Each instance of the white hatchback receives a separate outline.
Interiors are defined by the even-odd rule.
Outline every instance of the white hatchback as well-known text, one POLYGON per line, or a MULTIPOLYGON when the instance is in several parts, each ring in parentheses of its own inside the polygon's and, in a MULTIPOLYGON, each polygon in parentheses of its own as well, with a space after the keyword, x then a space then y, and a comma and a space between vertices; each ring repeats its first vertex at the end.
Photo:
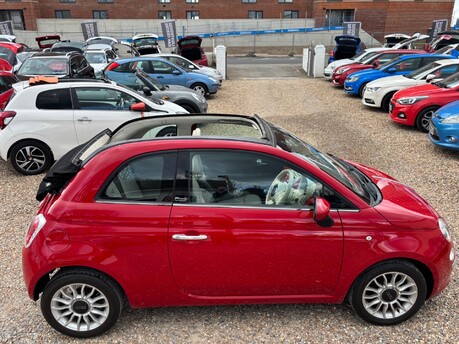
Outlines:
POLYGON ((101 80, 82 80, 78 81, 67 79, 58 82, 31 84, 27 82, 21 82, 13 85, 14 93, 0 115, 0 155, 5 161, 10 160, 13 167, 19 172, 26 175, 31 175, 41 173, 48 169, 52 163, 73 148, 87 141, 106 128, 114 129, 124 122, 139 117, 170 113, 188 113, 185 109, 171 102, 147 99, 139 94, 115 83, 101 80))

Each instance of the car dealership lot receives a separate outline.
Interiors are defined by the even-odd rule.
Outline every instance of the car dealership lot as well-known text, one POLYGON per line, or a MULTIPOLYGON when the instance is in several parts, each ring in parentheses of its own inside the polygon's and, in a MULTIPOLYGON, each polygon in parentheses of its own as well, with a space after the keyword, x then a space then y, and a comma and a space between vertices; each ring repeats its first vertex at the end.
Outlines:
MULTIPOLYGON (((391 121, 388 114, 362 106, 359 98, 346 96, 341 90, 333 88, 322 79, 297 78, 285 80, 226 80, 218 95, 209 99, 209 112, 258 114, 264 118, 288 129, 321 150, 380 169, 412 187, 439 211, 449 224, 457 244, 459 221, 457 214, 459 201, 458 182, 459 154, 442 150, 432 145, 426 135, 414 129, 400 126, 391 121)), ((145 310, 125 311, 114 329, 106 334, 87 342, 131 342, 183 343, 188 342, 226 343, 275 342, 295 343, 308 342, 369 342, 373 343, 406 342, 455 343, 459 335, 458 271, 456 264, 452 282, 446 291, 427 303, 413 319, 394 327, 378 327, 367 324, 355 316, 349 306, 329 305, 272 305, 221 307, 164 308, 145 310)), ((0 342, 77 342, 77 340, 60 335, 49 327, 41 315, 39 304, 29 300, 22 280, 20 251, 26 229, 39 204, 35 200, 35 193, 42 176, 25 177, 17 174, 5 162, 0 162, 0 178, 2 189, 0 234, 2 238, 0 253, 0 264, 3 275, 0 288, 5 300, 0 312, 0 342)))

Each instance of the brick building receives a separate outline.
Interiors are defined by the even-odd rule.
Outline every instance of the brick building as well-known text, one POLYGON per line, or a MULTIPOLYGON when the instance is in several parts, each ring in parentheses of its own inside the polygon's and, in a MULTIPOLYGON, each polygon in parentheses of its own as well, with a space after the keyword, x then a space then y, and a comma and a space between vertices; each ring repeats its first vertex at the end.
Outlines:
POLYGON ((316 20, 316 27, 329 25, 334 26, 341 25, 343 21, 361 21, 363 30, 376 34, 399 32, 410 33, 417 31, 424 32, 431 26, 432 20, 439 19, 451 19, 454 4, 454 0, 292 0, 138 0, 134 1, 122 0, 0 0, 0 21, 12 20, 15 30, 36 30, 35 18, 60 18, 103 19, 268 19, 291 18, 312 18, 316 20))

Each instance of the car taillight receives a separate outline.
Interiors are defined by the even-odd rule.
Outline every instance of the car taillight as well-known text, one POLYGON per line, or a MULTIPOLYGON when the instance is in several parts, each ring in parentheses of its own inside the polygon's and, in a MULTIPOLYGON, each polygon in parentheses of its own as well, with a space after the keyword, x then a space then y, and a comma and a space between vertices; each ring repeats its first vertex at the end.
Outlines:
POLYGON ((16 114, 16 112, 12 111, 2 111, 4 112, 0 112, 0 129, 4 129, 10 122, 12 119, 16 114))
POLYGON ((26 234, 25 247, 28 248, 32 243, 35 238, 46 223, 46 219, 43 214, 37 214, 33 219, 28 229, 26 234))
POLYGON ((117 62, 113 62, 109 65, 108 65, 106 69, 105 70, 105 71, 109 71, 114 69, 120 66, 119 65, 117 62))

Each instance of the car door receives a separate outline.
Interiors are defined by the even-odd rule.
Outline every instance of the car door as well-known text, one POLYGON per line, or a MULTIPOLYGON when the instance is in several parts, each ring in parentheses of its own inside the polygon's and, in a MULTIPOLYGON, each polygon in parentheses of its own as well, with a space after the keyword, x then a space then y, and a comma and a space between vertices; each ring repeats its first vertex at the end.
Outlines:
POLYGON ((141 101, 130 94, 113 88, 98 86, 92 87, 72 86, 72 92, 74 103, 74 117, 75 129, 79 143, 84 143, 101 131, 107 128, 114 129, 123 123, 131 119, 141 117, 145 113, 130 110, 130 106, 141 101))
POLYGON ((181 153, 179 160, 184 164, 179 168, 177 188, 171 213, 168 239, 171 269, 178 288, 187 294, 211 297, 225 296, 298 295, 331 293, 337 282, 342 262, 343 246, 343 232, 338 212, 330 212, 335 224, 327 228, 319 226, 313 219, 312 206, 306 204, 313 195, 324 193, 326 186, 313 176, 284 160, 263 154, 245 151, 195 150, 181 153), (282 185, 286 173, 292 177, 289 198, 272 205, 277 195, 282 194, 282 185))
POLYGON ((165 61, 155 60, 150 60, 151 66, 150 74, 148 71, 147 73, 159 80, 161 83, 166 84, 186 86, 186 76, 183 71, 182 71, 177 68, 172 64, 165 61))

